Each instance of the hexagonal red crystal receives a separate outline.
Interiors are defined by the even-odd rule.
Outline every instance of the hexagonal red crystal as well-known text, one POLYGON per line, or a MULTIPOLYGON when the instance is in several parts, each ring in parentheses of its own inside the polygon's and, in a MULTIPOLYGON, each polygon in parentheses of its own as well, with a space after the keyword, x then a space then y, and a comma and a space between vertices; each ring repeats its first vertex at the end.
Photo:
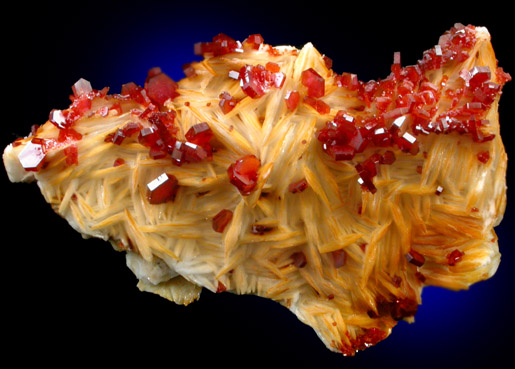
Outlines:
POLYGON ((325 93, 325 81, 323 77, 312 68, 303 71, 301 75, 301 83, 307 87, 307 92, 308 96, 316 98, 324 97, 325 93))
POLYGON ((291 111, 295 110, 300 100, 300 96, 299 92, 295 90, 290 90, 292 91, 287 91, 285 98, 287 109, 291 111))
POLYGON ((27 142, 25 146, 18 155, 18 158, 23 168, 27 171, 39 171, 43 166, 45 162, 46 152, 44 145, 40 143, 33 142, 34 139, 29 142, 27 142))
POLYGON ((176 195, 179 188, 178 180, 173 174, 163 173, 147 184, 147 199, 150 204, 160 204, 174 200, 176 195))
POLYGON ((157 67, 150 69, 147 78, 145 82, 144 87, 150 100, 159 106, 163 106, 165 102, 169 99, 173 99, 180 95, 177 91, 178 86, 176 82, 171 79, 168 75, 162 72, 160 68, 157 67))
POLYGON ((227 114, 234 109, 234 108, 238 102, 238 101, 227 92, 224 92, 219 95, 220 100, 219 105, 222 110, 223 114, 227 114))
POLYGON ((259 159, 254 155, 246 155, 230 165, 227 171, 229 180, 240 192, 243 196, 249 195, 254 189, 257 183, 258 173, 261 163, 259 159))

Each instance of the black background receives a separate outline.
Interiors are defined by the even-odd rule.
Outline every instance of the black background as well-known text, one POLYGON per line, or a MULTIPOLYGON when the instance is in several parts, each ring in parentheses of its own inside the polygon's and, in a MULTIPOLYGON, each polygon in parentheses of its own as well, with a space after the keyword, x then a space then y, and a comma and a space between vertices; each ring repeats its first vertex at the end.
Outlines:
MULTIPOLYGON (((291 313, 274 302, 252 296, 216 295, 204 289, 200 300, 187 307, 178 306, 153 294, 140 292, 136 287, 136 279, 125 265, 125 257, 101 240, 84 240, 45 204, 36 185, 11 184, 2 171, 2 209, 4 213, 1 262, 3 272, 2 319, 3 352, 20 363, 111 364, 143 363, 176 366, 223 365, 228 368, 255 365, 273 368, 282 366, 308 368, 329 366, 351 368, 466 367, 473 364, 498 364, 510 356, 514 342, 513 304, 515 255, 512 248, 515 204, 509 190, 506 217, 497 229, 502 257, 500 268, 494 277, 471 287, 468 291, 454 292, 426 287, 415 324, 400 323, 388 339, 352 358, 345 358, 326 349, 311 328, 304 325, 291 313)), ((440 35, 457 22, 489 28, 500 67, 515 76, 512 51, 513 21, 498 3, 482 3, 481 7, 462 2, 453 9, 441 2, 372 4, 340 2, 335 6, 323 1, 307 3, 293 2, 279 3, 216 1, 209 2, 103 1, 34 6, 20 2, 4 12, 2 58, 7 64, 3 68, 2 147, 29 132, 31 124, 43 124, 52 108, 67 108, 72 84, 83 76, 98 90, 108 85, 115 94, 122 84, 131 81, 142 84, 149 68, 159 66, 176 81, 183 77, 181 65, 197 58, 193 53, 193 43, 208 40, 221 31, 240 41, 254 33, 261 33, 266 43, 274 45, 287 44, 299 47, 310 41, 321 52, 333 59, 335 72, 355 72, 362 81, 388 76, 394 51, 400 51, 403 65, 413 64, 422 56, 422 52, 436 44, 440 35)), ((512 81, 505 86, 500 106, 502 134, 509 157, 514 156, 510 128, 513 122, 514 89, 512 81)), ((513 169, 509 166, 508 185, 513 184, 513 169)))

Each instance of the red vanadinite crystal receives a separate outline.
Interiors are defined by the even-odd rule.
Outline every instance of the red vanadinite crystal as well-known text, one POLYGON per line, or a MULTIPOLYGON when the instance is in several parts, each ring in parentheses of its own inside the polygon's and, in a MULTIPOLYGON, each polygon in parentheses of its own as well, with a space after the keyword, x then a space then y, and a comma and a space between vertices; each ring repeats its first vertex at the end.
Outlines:
POLYGON ((363 333, 355 338, 350 340, 350 346, 342 340, 342 345, 340 348, 341 353, 345 356, 354 356, 357 351, 361 351, 367 348, 375 345, 386 338, 389 335, 384 331, 378 328, 365 328, 363 333))
POLYGON ((259 34, 255 34, 248 36, 243 42, 244 45, 247 45, 256 50, 264 43, 264 41, 263 37, 259 34))
POLYGON ((194 53, 197 55, 203 55, 207 56, 206 54, 214 56, 219 56, 234 52, 241 48, 241 44, 237 41, 230 37, 222 33, 214 36, 211 42, 199 42, 194 45, 194 53))
POLYGON ((216 293, 221 293, 226 291, 227 289, 227 288, 222 282, 218 281, 218 283, 216 293))
POLYGON ((149 70, 144 86, 150 100, 159 106, 163 106, 165 102, 169 99, 173 99, 180 95, 177 91, 178 86, 176 82, 172 80, 169 76, 162 72, 158 66, 149 70))
POLYGON ((121 145, 126 138, 131 136, 141 131, 142 127, 139 123, 133 122, 128 122, 123 126, 118 129, 112 134, 107 136, 105 140, 107 142, 111 142, 117 145, 121 145))
POLYGON ((66 165, 70 166, 73 165, 77 165, 78 163, 78 150, 76 144, 72 144, 66 147, 65 147, 63 151, 65 155, 66 159, 65 158, 66 165))
POLYGON ((230 165, 227 171, 230 183, 237 187, 242 195, 249 195, 254 189, 257 183, 258 173, 261 163, 257 157, 253 155, 246 155, 230 165))
POLYGON ((307 260, 305 254, 301 251, 300 251, 292 254, 290 257, 292 260, 293 265, 297 267, 298 268, 302 268, 306 266, 307 262, 307 260))
POLYGON ((147 95, 147 91, 133 82, 128 82, 130 83, 123 84, 121 88, 121 95, 126 96, 138 103, 144 106, 148 106, 151 102, 151 101, 147 95))
POLYGON ((234 108, 238 102, 235 98, 234 98, 227 92, 224 92, 219 95, 220 100, 219 105, 222 110, 223 114, 227 114, 234 109, 234 108))
POLYGON ((34 140, 28 142, 19 154, 18 158, 23 168, 27 171, 39 171, 43 166, 45 162, 46 151, 44 146, 45 145, 34 140))
POLYGON ((319 74, 312 68, 303 71, 301 75, 301 83, 307 87, 307 95, 311 97, 318 98, 325 96, 325 81, 323 77, 319 74))
POLYGON ((115 159, 115 160, 113 164, 114 167, 117 167, 125 164, 125 160, 122 158, 119 158, 115 159))
MULTIPOLYGON (((266 94, 273 87, 280 88, 284 84, 285 78, 284 74, 280 72, 273 72, 259 64, 254 66, 248 65, 241 67, 238 78, 242 89, 250 98, 258 98, 266 94)), ((275 69, 272 65, 271 69, 275 69)))
POLYGON ((290 193, 294 194, 300 192, 302 192, 308 188, 308 184, 306 179, 304 178, 298 181, 294 182, 293 182, 289 185, 288 190, 290 193))
POLYGON ((388 150, 382 156, 380 160, 380 163, 383 164, 390 165, 394 163, 396 159, 395 155, 392 151, 388 150))
POLYGON ((208 144, 213 136, 213 133, 209 126, 206 122, 202 122, 194 125, 189 129, 185 136, 188 141, 201 146, 208 144))
POLYGON ((398 298, 390 303, 390 314, 394 320, 401 320, 407 317, 413 316, 417 313, 418 309, 418 303, 414 300, 407 298, 398 298))
POLYGON ((343 74, 336 76, 335 79, 336 85, 339 87, 345 88, 349 90, 354 91, 358 90, 360 88, 361 84, 356 74, 347 73, 343 73, 343 74))
POLYGON ((196 72, 192 64, 193 63, 187 63, 182 66, 182 69, 186 77, 190 78, 196 76, 196 72))
POLYGON ((490 159, 490 155, 488 151, 481 151, 483 152, 479 152, 477 155, 479 161, 486 164, 489 160, 490 159))
POLYGON ((212 227, 215 232, 222 233, 231 220, 233 216, 233 212, 227 209, 223 209, 213 217, 212 222, 212 227))
POLYGON ((147 184, 147 198, 150 204, 159 204, 167 202, 174 200, 178 190, 179 186, 177 178, 170 174, 164 173, 159 176, 147 184))
POLYGON ((286 93, 285 98, 287 109, 291 111, 295 110, 300 100, 300 96, 299 92, 295 90, 291 90, 286 93))
POLYGON ((423 265, 425 262, 425 258, 423 255, 416 251, 412 249, 406 254, 406 259, 412 264, 419 267, 423 265))
POLYGON ((318 113, 322 115, 331 113, 330 112, 330 106, 322 100, 315 98, 311 96, 305 96, 303 100, 303 102, 309 105, 315 109, 318 113))
POLYGON ((447 255, 448 265, 453 266, 455 266, 462 258, 464 254, 463 252, 457 249, 456 249, 447 255))

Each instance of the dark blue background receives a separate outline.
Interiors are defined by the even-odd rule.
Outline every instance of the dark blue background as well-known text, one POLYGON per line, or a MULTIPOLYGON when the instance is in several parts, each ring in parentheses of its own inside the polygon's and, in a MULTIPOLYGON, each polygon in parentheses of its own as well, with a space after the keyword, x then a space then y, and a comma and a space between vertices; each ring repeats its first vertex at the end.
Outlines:
MULTIPOLYGON (((345 358, 326 349, 311 328, 300 323, 294 315, 274 302, 252 296, 216 295, 204 290, 199 301, 187 307, 178 306, 154 295, 137 291, 135 278, 125 266, 125 258, 102 241, 82 239, 45 204, 35 185, 11 184, 2 175, 3 209, 9 218, 3 222, 2 260, 4 282, 2 334, 10 342, 3 348, 20 362, 69 362, 68 354, 77 362, 124 364, 146 359, 148 365, 224 365, 228 367, 245 367, 252 364, 273 368, 285 365, 289 367, 402 368, 453 368, 479 364, 499 364, 513 352, 513 305, 515 256, 513 249, 515 206, 511 192, 504 221, 497 229, 502 257, 500 268, 494 277, 471 287, 468 291, 455 292, 427 287, 414 324, 400 322, 388 339, 352 358, 345 358)), ((456 22, 488 27, 500 66, 515 76, 512 53, 513 23, 504 10, 460 4, 458 10, 450 10, 444 5, 432 8, 390 2, 387 6, 367 4, 331 6, 328 2, 302 3, 292 1, 272 4, 225 1, 137 2, 103 1, 29 7, 21 2, 4 15, 14 22, 4 26, 2 59, 10 64, 3 69, 4 92, 2 148, 17 137, 28 133, 31 125, 43 123, 52 108, 67 108, 72 84, 83 76, 98 90, 108 85, 115 94, 122 84, 131 81, 142 84, 149 68, 159 66, 175 80, 183 78, 181 65, 199 58, 193 54, 193 43, 209 40, 221 31, 240 41, 254 33, 261 33, 266 43, 274 45, 287 44, 300 47, 308 42, 333 59, 335 72, 353 71, 362 80, 382 78, 388 74, 394 51, 400 51, 403 65, 415 63, 425 50, 436 44, 439 36, 456 22)), ((512 83, 506 84, 500 106, 502 133, 509 157, 514 155, 509 128, 514 118, 512 107, 515 96, 512 83)), ((513 184, 513 169, 509 167, 508 185, 513 184)))

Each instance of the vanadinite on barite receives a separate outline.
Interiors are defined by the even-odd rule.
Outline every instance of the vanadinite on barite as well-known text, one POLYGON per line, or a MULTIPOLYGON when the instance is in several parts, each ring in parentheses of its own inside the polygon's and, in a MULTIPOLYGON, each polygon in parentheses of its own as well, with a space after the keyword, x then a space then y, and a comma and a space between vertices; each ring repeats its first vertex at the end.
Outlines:
POLYGON ((117 248, 127 252, 127 265, 137 274, 140 290, 153 292, 184 305, 198 299, 202 287, 218 293, 254 294, 276 300, 313 328, 329 349, 350 356, 385 339, 399 320, 414 321, 423 287, 429 285, 459 290, 493 275, 499 263, 499 251, 493 227, 502 219, 506 197, 506 155, 501 141, 497 109, 502 87, 512 78, 498 66, 486 28, 456 24, 413 65, 402 66, 401 52, 394 50, 390 75, 363 83, 355 73, 335 73, 330 57, 320 54, 310 42, 302 48, 269 46, 258 33, 240 42, 222 33, 207 42, 196 43, 193 51, 204 60, 183 65, 185 79, 175 82, 160 67, 151 68, 142 86, 130 81, 122 86, 120 94, 109 94, 109 89, 96 90, 83 78, 73 86, 70 107, 51 110, 48 121, 6 148, 3 160, 11 181, 35 180, 54 209, 84 235, 109 240, 117 248))

